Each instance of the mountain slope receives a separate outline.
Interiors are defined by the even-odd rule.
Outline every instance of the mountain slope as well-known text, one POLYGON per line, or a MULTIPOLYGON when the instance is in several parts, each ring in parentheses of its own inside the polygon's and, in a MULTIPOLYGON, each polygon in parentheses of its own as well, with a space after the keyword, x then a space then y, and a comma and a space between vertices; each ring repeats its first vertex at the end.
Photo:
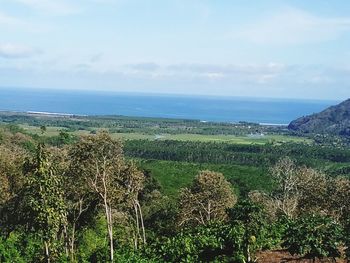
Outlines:
POLYGON ((350 99, 349 99, 335 106, 332 106, 323 111, 319 113, 299 118, 291 122, 288 127, 289 129, 306 133, 324 133, 341 135, 346 136, 350 136, 350 99))

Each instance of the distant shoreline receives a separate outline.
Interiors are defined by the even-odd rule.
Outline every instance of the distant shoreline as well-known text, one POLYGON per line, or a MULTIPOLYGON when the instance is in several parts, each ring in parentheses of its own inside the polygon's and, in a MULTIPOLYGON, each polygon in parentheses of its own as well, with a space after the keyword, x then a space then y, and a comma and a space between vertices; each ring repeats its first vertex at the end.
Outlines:
POLYGON ((90 115, 86 115, 67 113, 52 112, 42 111, 22 111, 4 110, 0 110, 0 113, 20 114, 36 115, 49 116, 53 116, 68 117, 72 117, 76 116, 83 117, 87 117, 90 115))
POLYGON ((49 112, 33 111, 27 111, 24 113, 33 114, 44 115, 48 115, 52 116, 50 115, 65 116, 73 116, 76 114, 64 113, 49 112))
POLYGON ((287 126, 290 124, 284 124, 270 123, 258 123, 259 125, 264 126, 287 126))

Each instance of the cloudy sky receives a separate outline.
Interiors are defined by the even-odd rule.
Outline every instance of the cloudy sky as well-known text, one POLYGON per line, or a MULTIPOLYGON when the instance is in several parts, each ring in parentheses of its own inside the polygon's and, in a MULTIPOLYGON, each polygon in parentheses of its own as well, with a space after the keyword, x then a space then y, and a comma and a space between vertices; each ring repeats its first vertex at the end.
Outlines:
POLYGON ((61 89, 111 90, 117 91, 263 97, 330 99, 344 99, 350 97, 350 0, 342 0, 209 0, 0 0, 0 87, 27 87, 61 89))

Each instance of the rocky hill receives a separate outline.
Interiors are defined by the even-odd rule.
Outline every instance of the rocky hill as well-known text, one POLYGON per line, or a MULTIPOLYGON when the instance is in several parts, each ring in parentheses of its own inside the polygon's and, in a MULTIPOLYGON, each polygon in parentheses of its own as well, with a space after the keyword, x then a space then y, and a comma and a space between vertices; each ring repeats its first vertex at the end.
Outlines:
POLYGON ((291 122, 288 127, 290 130, 299 131, 305 133, 335 134, 337 135, 350 136, 350 99, 349 99, 337 105, 329 107, 322 112, 299 118, 291 122))

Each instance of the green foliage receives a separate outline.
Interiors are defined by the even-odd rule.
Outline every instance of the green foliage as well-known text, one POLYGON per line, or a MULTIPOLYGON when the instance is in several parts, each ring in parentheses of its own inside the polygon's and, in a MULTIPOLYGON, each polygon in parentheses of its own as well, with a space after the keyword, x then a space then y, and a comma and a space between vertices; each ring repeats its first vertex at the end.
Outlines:
POLYGON ((268 224, 267 217, 262 207, 250 201, 242 201, 229 211, 230 218, 233 224, 237 224, 237 222, 244 227, 244 235, 242 240, 245 260, 248 262, 254 262, 256 252, 264 247, 270 247, 268 236, 268 224))
POLYGON ((90 262, 90 259, 95 258, 100 258, 104 255, 108 260, 108 241, 106 240, 107 232, 107 225, 105 217, 102 215, 98 215, 89 227, 84 228, 81 232, 78 239, 78 251, 77 256, 78 254, 77 262, 90 262))
POLYGON ((6 129, 10 132, 14 134, 17 133, 25 133, 25 130, 19 126, 14 124, 8 124, 7 126, 6 124, 6 129))
MULTIPOLYGON (((35 263, 44 261, 42 242, 41 238, 33 233, 27 233, 22 229, 18 229, 17 231, 11 232, 7 238, 0 238, 0 262, 15 262, 35 263)), ((56 258, 57 262, 61 262, 59 260, 64 258, 56 258)))
POLYGON ((115 254, 115 258, 116 262, 125 263, 157 263, 160 261, 153 257, 147 257, 144 253, 130 249, 118 249, 115 254))
POLYGON ((240 262, 244 258, 242 248, 242 242, 244 235, 244 229, 242 225, 238 224, 234 226, 226 225, 218 223, 213 223, 211 224, 181 231, 177 235, 159 241, 153 245, 152 250, 148 250, 152 252, 152 255, 156 255, 161 261, 170 262, 216 262, 214 261, 223 262, 240 262))
POLYGON ((19 247, 17 246, 18 241, 18 237, 15 233, 11 233, 11 235, 6 239, 0 237, 0 262, 13 262, 22 263, 26 262, 22 256, 20 254, 19 247))
MULTIPOLYGON (((1 151, 0 180, 0 228, 3 235, 0 239, 0 262, 41 262, 48 259, 42 241, 47 243, 50 253, 49 258, 55 262, 68 262, 64 252, 67 245, 73 244, 74 255, 72 262, 109 262, 108 227, 102 200, 97 200, 103 192, 103 184, 93 181, 105 171, 113 177, 108 186, 118 186, 108 197, 113 218, 111 222, 115 262, 254 262, 256 251, 287 247, 291 252, 312 257, 339 256, 338 247, 344 246, 350 258, 350 223, 345 221, 347 215, 348 179, 334 180, 328 196, 330 207, 335 209, 321 210, 342 221, 344 230, 330 218, 325 216, 305 216, 298 218, 298 212, 294 221, 283 218, 272 221, 260 206, 242 199, 252 190, 263 190, 268 193, 274 192, 276 186, 266 172, 280 157, 289 156, 295 160, 297 166, 306 165, 320 169, 334 175, 350 175, 350 150, 293 143, 268 143, 264 145, 252 144, 248 145, 210 142, 153 140, 156 134, 177 134, 173 138, 190 140, 198 134, 207 135, 230 134, 243 135, 252 132, 246 124, 201 123, 197 121, 117 117, 82 117, 6 116, 0 115, 0 120, 11 124, 0 131, 1 151), (226 180, 233 185, 240 201, 229 212, 229 221, 220 222, 209 220, 208 225, 182 229, 176 227, 176 217, 179 211, 175 201, 180 188, 189 186, 197 174, 204 169, 224 174, 226 180), (99 136, 101 129, 112 130, 116 133, 128 133, 142 134, 151 140, 130 140, 125 142, 127 159, 124 160, 120 142, 111 142, 116 134, 99 136), (147 242, 134 245, 137 222, 142 210, 147 242), (136 160, 141 168, 146 170, 146 180, 131 175, 137 169, 128 165, 128 158, 136 160), (86 134, 90 132, 98 134, 89 136, 85 143, 69 146, 72 150, 66 159, 66 145, 77 142, 80 134, 86 134), (32 152, 38 155, 25 164, 26 177, 21 171, 24 155, 32 152), (49 149, 35 148, 37 142, 44 142, 54 147, 49 149), (139 201, 140 207, 136 215, 132 204, 139 201), (47 126, 44 136, 40 133, 40 126, 47 126), (76 237, 72 243, 70 237, 74 231, 76 237), (342 217, 335 215, 338 210, 342 210, 342 217)), ((312 212, 319 202, 317 188, 312 182, 305 187, 313 198, 311 202, 303 202, 312 212)), ((279 128, 273 129, 251 124, 253 132, 282 132, 279 128)), ((189 208, 193 209, 194 202, 188 202, 189 208)))
MULTIPOLYGON (((277 220, 277 221, 273 222, 269 222, 262 231, 262 235, 264 238, 262 239, 261 246, 262 250, 280 249, 282 245, 284 237, 285 237, 285 232, 288 226, 289 220, 286 218, 282 217, 277 220)), ((267 218, 265 219, 268 219, 268 215, 267 218)))
POLYGON ((27 163, 26 168, 28 175, 28 180, 25 189, 25 201, 27 205, 28 217, 30 228, 32 230, 39 234, 43 240, 47 250, 46 257, 50 257, 57 258, 59 255, 59 249, 57 248, 58 234, 66 220, 66 207, 63 196, 62 181, 61 176, 56 174, 55 168, 49 159, 42 145, 39 145, 37 150, 36 157, 33 161, 27 163))
POLYGON ((41 262, 44 260, 43 251, 42 241, 40 237, 35 233, 29 233, 22 231, 20 231, 19 240, 20 241, 17 245, 18 249, 21 253, 27 262, 33 262, 31 263, 41 262))
POLYGON ((179 226, 190 225, 207 224, 212 221, 225 221, 227 218, 227 209, 232 208, 237 201, 237 198, 233 191, 232 186, 225 178, 223 174, 206 170, 200 172, 193 181, 190 187, 181 189, 181 192, 179 198, 179 208, 178 221, 179 226))
POLYGON ((180 188, 188 186, 199 172, 203 170, 208 170, 223 173, 227 179, 235 188, 235 192, 241 196, 246 196, 251 190, 263 190, 269 192, 273 187, 272 181, 264 168, 259 168, 241 165, 224 165, 201 163, 193 163, 173 161, 147 160, 141 160, 138 165, 144 169, 150 171, 152 175, 158 180, 162 188, 163 193, 171 197, 176 197, 180 188))
POLYGON ((43 136, 39 139, 42 141, 47 144, 52 145, 58 147, 63 147, 61 146, 72 144, 78 141, 78 137, 72 134, 71 134, 64 130, 60 130, 59 133, 59 135, 49 136, 43 136))
POLYGON ((22 113, 0 112, 0 122, 15 124, 25 124, 38 127, 44 126, 49 127, 64 127, 70 131, 83 130, 90 131, 101 129, 107 129, 112 133, 135 133, 152 134, 150 135, 167 133, 170 134, 194 134, 217 135, 244 135, 252 132, 259 133, 276 133, 274 132, 289 133, 277 126, 265 126, 252 123, 225 123, 203 122, 196 120, 170 119, 162 118, 133 117, 119 116, 74 116, 67 118, 67 116, 54 116, 42 114, 36 114, 34 115, 22 113))
POLYGON ((28 151, 28 152, 35 153, 36 149, 36 146, 34 142, 29 140, 27 141, 25 141, 21 143, 21 145, 24 149, 28 151))
POLYGON ((339 246, 341 245, 343 234, 341 226, 330 217, 318 215, 307 215, 290 222, 285 233, 285 240, 283 245, 287 248, 290 253, 308 257, 311 258, 336 257, 340 255, 339 246))
POLYGON ((280 145, 270 144, 258 145, 260 144, 235 144, 211 142, 181 141, 169 140, 130 140, 125 142, 125 154, 128 156, 149 159, 180 161, 203 163, 248 165, 259 166, 270 166, 274 164, 283 156, 289 156, 297 161, 297 165, 318 166, 322 166, 329 163, 350 163, 350 152, 346 149, 340 149, 333 147, 321 147, 317 145, 309 145, 301 143, 284 143, 280 145))
POLYGON ((45 125, 41 125, 43 126, 40 126, 41 134, 44 134, 45 133, 47 129, 45 125))
POLYGON ((344 241, 346 249, 345 250, 346 258, 349 259, 350 259, 350 219, 348 219, 344 224, 344 241))

